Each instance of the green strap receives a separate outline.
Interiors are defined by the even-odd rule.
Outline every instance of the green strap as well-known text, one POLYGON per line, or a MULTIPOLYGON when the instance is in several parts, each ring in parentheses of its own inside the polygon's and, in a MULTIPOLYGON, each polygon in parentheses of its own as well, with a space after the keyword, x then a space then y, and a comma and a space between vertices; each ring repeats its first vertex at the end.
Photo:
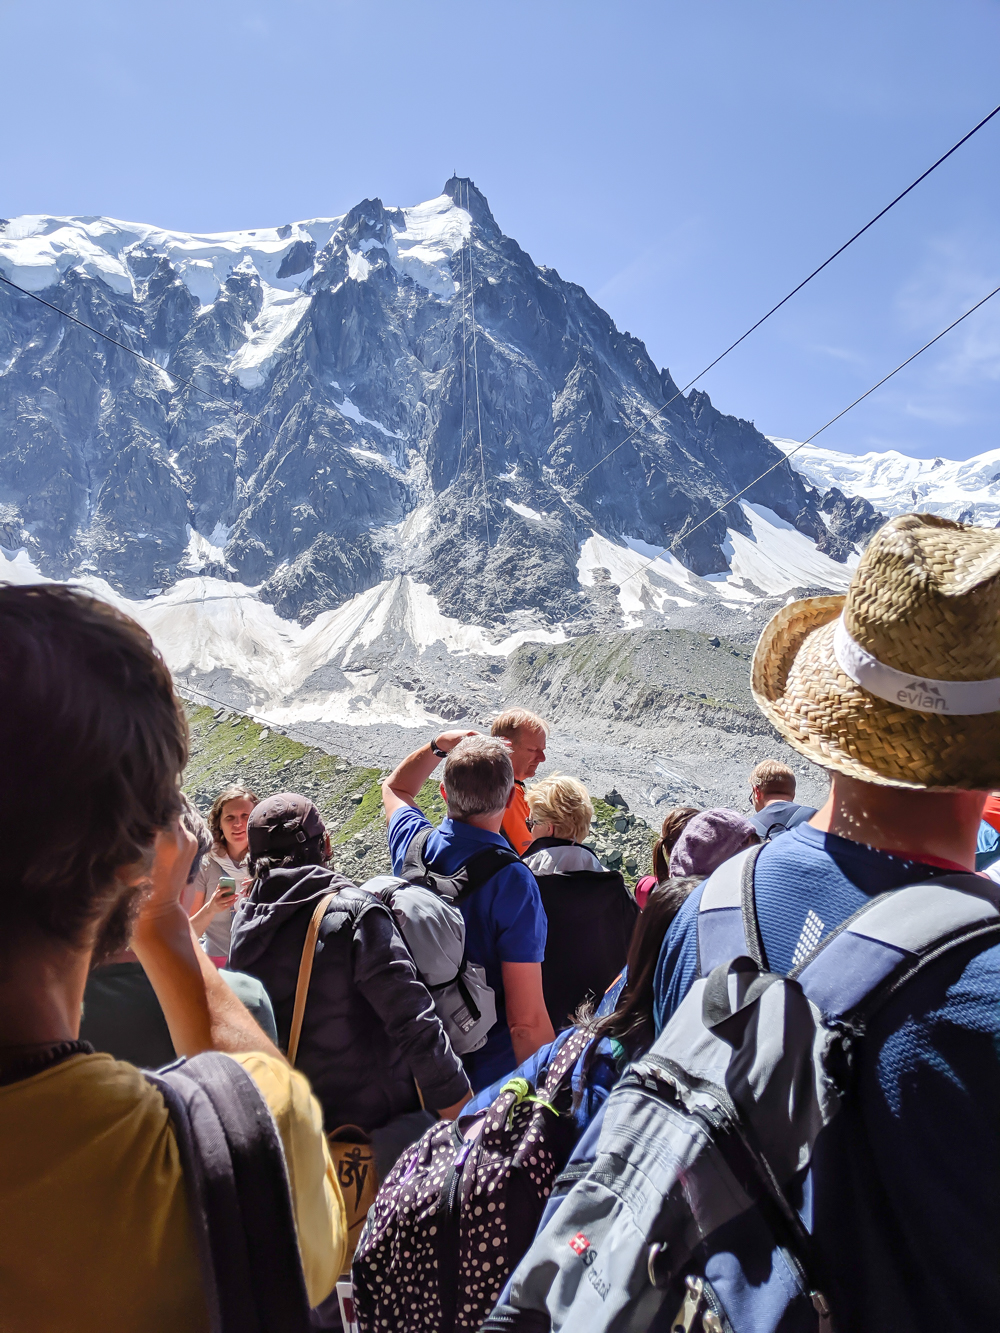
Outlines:
POLYGON ((501 1089, 500 1094, 510 1091, 515 1094, 515 1098, 510 1108, 507 1123, 509 1127, 512 1122, 513 1114, 516 1106, 525 1101, 539 1105, 551 1111, 556 1117, 560 1114, 551 1103, 533 1093, 529 1083, 525 1078, 515 1077, 507 1081, 501 1089))

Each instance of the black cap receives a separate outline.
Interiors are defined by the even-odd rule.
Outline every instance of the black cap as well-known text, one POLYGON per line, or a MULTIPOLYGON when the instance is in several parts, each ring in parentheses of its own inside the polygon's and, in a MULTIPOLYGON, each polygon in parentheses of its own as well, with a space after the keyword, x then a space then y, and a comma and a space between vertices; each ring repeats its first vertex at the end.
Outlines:
POLYGON ((262 856, 285 855, 295 851, 306 843, 323 835, 326 829, 318 810, 308 798, 294 793, 280 793, 267 798, 256 806, 251 813, 247 825, 250 858, 255 859, 262 856))

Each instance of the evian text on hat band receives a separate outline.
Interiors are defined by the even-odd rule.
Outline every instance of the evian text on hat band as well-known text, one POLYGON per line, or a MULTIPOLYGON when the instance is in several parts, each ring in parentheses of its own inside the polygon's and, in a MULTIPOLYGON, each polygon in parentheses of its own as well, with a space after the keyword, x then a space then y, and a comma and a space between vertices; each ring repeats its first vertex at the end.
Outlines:
POLYGON ((978 681, 943 681, 908 674, 882 663, 859 644, 848 631, 842 617, 836 623, 833 645, 835 658, 845 674, 859 686, 882 699, 914 711, 959 716, 983 714, 1000 711, 1000 678, 978 681))

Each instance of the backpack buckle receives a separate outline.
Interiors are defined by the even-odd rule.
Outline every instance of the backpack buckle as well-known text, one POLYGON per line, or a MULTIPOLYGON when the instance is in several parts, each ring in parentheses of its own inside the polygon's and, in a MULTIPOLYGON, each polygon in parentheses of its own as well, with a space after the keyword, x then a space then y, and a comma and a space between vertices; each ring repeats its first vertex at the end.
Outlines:
MULTIPOLYGON (((703 1301, 703 1278, 688 1276, 686 1280, 686 1288, 683 1302, 670 1324, 670 1333, 693 1333, 703 1301)), ((652 1247, 649 1265, 651 1271, 654 1257, 661 1247, 658 1245, 652 1247)))

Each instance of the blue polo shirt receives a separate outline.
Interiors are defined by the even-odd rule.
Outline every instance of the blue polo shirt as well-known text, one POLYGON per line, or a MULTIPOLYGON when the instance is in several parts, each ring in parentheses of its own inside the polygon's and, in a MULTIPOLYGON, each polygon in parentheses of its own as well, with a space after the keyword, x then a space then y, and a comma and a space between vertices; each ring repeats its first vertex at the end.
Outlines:
MULTIPOLYGON (((482 1048, 462 1058, 474 1093, 513 1071, 516 1063, 506 1016, 501 963, 542 963, 545 952, 547 923, 536 880, 526 866, 519 862, 504 866, 460 904, 466 927, 466 949, 469 960, 482 966, 496 996, 497 1022, 482 1048)), ((509 850, 510 844, 500 835, 448 817, 429 836, 423 850, 428 867, 444 874, 452 874, 486 846, 497 846, 509 850)), ((396 811, 389 820, 388 837, 394 873, 400 874, 407 848, 415 835, 431 823, 418 808, 407 806, 396 811)))
MULTIPOLYGON (((838 1115, 817 1141, 812 1180, 812 1223, 817 1256, 826 1274, 835 1327, 865 1333, 887 1330, 927 1333, 948 1329, 997 1327, 1000 1299, 1000 946, 971 942, 941 956, 878 1009, 857 1049, 852 1090, 838 1115)), ((802 824, 763 847, 755 869, 755 899, 764 947, 772 971, 789 972, 811 948, 873 896, 950 871, 871 848, 802 824)), ((657 1030, 663 1028, 698 974, 697 918, 703 887, 692 893, 672 923, 662 947, 655 980, 657 1030)))

